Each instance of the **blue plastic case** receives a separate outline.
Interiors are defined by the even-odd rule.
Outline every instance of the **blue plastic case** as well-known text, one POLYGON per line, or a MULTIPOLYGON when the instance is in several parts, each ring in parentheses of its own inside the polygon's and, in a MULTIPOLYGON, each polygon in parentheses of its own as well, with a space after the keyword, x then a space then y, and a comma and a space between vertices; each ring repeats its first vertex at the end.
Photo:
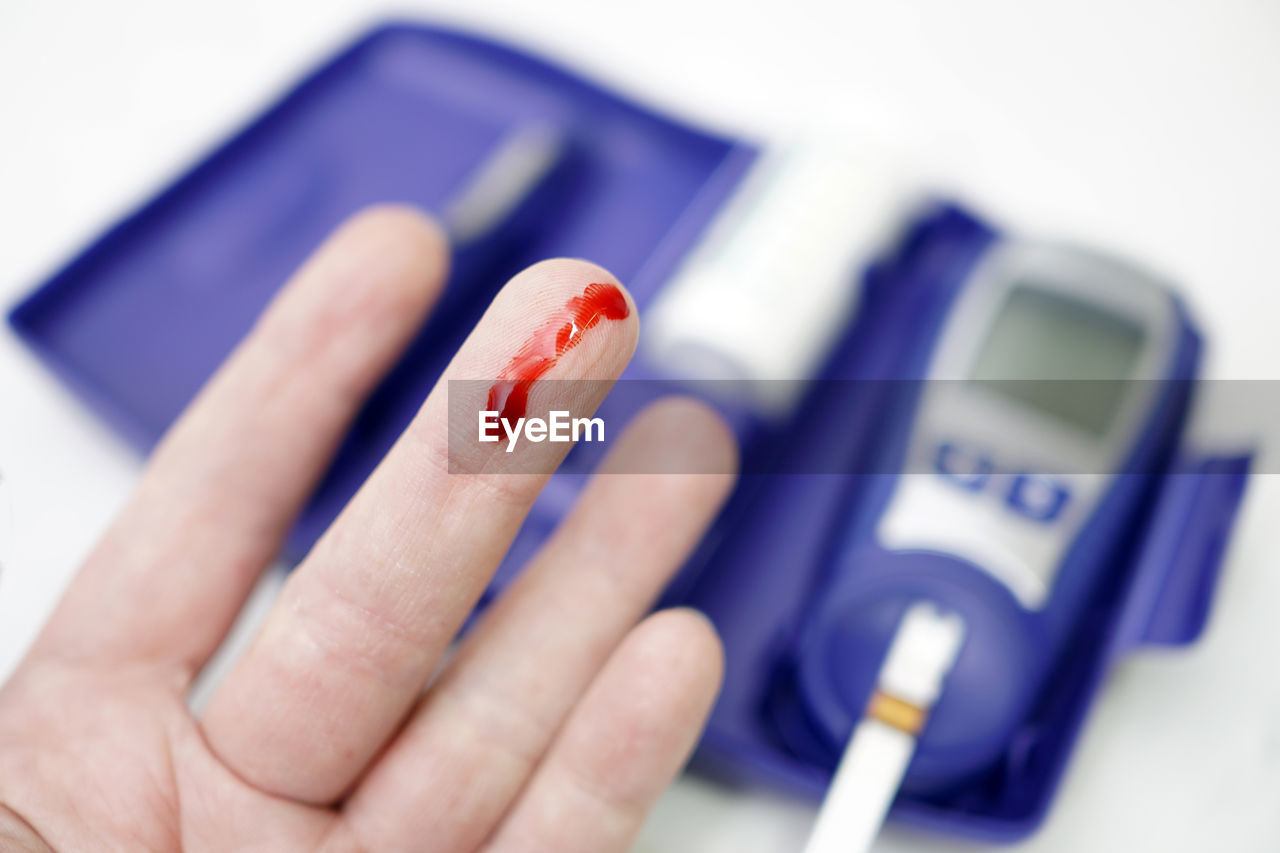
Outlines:
MULTIPOLYGON (((827 786, 841 749, 796 709, 812 705, 813 695, 797 682, 795 655, 822 602, 814 603, 812 592, 829 563, 834 521, 849 493, 873 497, 887 493, 897 475, 874 465, 840 465, 834 447, 855 454, 869 445, 884 414, 912 385, 900 378, 920 375, 937 325, 977 259, 998 235, 992 228, 957 207, 942 204, 913 223, 897 247, 868 270, 858 326, 828 364, 829 378, 857 380, 862 397, 832 386, 829 399, 811 398, 803 432, 793 438, 801 453, 826 455, 827 470, 866 470, 854 476, 786 475, 772 478, 697 579, 686 600, 712 617, 728 649, 725 685, 698 754, 698 765, 713 775, 752 780, 817 797, 827 786), (840 438, 856 435, 851 446, 840 438)), ((902 821, 950 833, 1006 843, 1034 831, 1046 813, 1087 709, 1115 659, 1145 644, 1185 644, 1195 639, 1204 625, 1222 555, 1247 478, 1249 458, 1202 458, 1186 448, 1173 451, 1165 466, 1140 475, 1145 493, 1135 523, 1118 551, 1126 556, 1092 599, 1050 681, 1010 732, 1001 725, 999 761, 960 784, 943 790, 903 791, 891 813, 902 821)), ((853 681, 877 661, 850 660, 834 680, 853 681)), ((1190 360, 1176 371, 1181 380, 1192 375, 1199 343, 1193 335, 1182 349, 1190 360)), ((894 625, 872 624, 855 628, 887 637, 894 625)), ((1007 657, 1012 665, 1024 646, 1011 641, 1007 657)), ((827 714, 847 715, 848 702, 827 714)), ((991 744, 977 744, 972 752, 989 752, 991 744)))
MULTIPOLYGON (((471 36, 416 25, 392 24, 367 34, 298 84, 268 111, 84 251, 13 310, 10 321, 20 336, 103 417, 142 451, 154 444, 292 270, 338 221, 371 202, 402 201, 440 212, 504 135, 531 122, 552 125, 570 142, 555 171, 498 233, 456 264, 442 309, 366 407, 290 539, 286 557, 300 559, 404 427, 499 284, 520 267, 549 256, 584 256, 607 266, 626 282, 642 312, 731 192, 757 153, 753 146, 678 124, 528 55, 471 36)), ((1008 744, 998 768, 944 797, 903 794, 893 809, 898 819, 953 834, 1011 841, 1031 831, 1044 815, 1087 709, 1111 662, 1140 645, 1194 641, 1206 620, 1220 559, 1247 477, 1248 459, 1199 459, 1186 450, 1156 485, 1132 534, 1130 564, 1107 585, 1045 694, 1008 744)), ((700 607, 714 620, 726 643, 728 676, 697 758, 708 771, 816 797, 828 783, 832 763, 805 745, 810 733, 788 722, 786 659, 837 510, 849 489, 868 489, 875 475, 746 474, 712 537, 668 599, 700 607)), ((826 379, 888 378, 920 342, 919 327, 938 322, 965 272, 996 232, 958 207, 941 204, 923 213, 896 248, 867 271, 861 310, 826 366, 826 379)), ((820 382, 798 418, 811 432, 792 442, 787 471, 855 471, 850 459, 875 431, 876 382, 859 382, 857 394, 820 382)), ((575 478, 559 478, 532 514, 495 582, 500 586, 542 540, 576 489, 575 478)), ((650 379, 656 374, 637 361, 627 375, 650 379)))
POLYGON ((391 25, 372 31, 298 84, 281 100, 148 203, 107 232, 13 311, 10 322, 27 343, 130 442, 144 451, 154 443, 240 338, 282 282, 338 223, 367 204, 398 200, 440 213, 508 132, 533 123, 559 128, 569 143, 555 174, 484 248, 454 266, 445 300, 402 364, 365 409, 291 539, 285 556, 297 561, 331 521, 407 423, 500 284, 526 265, 553 256, 592 258, 624 280, 641 309, 755 156, 754 148, 671 122, 538 60, 471 36, 419 26, 391 25))

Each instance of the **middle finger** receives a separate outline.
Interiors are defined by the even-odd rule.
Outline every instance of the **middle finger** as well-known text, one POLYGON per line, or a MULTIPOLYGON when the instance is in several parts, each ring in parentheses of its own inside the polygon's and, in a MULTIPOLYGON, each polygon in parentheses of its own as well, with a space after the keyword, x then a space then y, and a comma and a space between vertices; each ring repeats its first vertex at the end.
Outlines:
MULTIPOLYGON (((634 350, 637 331, 634 306, 607 272, 586 262, 562 260, 541 263, 516 276, 496 298, 401 438, 292 576, 257 639, 211 701, 202 723, 212 748, 242 778, 268 792, 308 802, 332 802, 346 790, 397 727, 499 563, 548 474, 503 473, 537 455, 536 471, 550 471, 569 446, 550 442, 521 445, 509 456, 500 444, 485 447, 473 462, 478 475, 449 473, 448 379, 504 376, 516 361, 562 353, 544 373, 550 379, 615 379, 634 350), (584 294, 613 295, 604 312, 582 317, 584 294), (550 339, 554 353, 537 343, 550 339)), ((585 382, 573 414, 590 414, 606 392, 608 382, 585 382)))
POLYGON ((731 434, 711 409, 690 399, 672 398, 656 403, 635 416, 556 532, 467 637, 429 694, 343 807, 345 821, 367 849, 413 849, 414 839, 431 838, 434 851, 474 850, 492 830, 542 758, 555 733, 604 664, 696 544, 732 486, 736 458, 731 434))

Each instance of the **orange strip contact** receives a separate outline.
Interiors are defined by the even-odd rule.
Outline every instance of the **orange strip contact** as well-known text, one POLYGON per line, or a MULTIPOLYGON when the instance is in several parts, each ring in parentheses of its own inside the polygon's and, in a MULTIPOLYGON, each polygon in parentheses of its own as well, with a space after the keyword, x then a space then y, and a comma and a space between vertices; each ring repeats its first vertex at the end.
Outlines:
POLYGON ((867 706, 866 716, 912 736, 918 736, 924 725, 927 715, 925 710, 900 698, 877 690, 873 694, 867 706))

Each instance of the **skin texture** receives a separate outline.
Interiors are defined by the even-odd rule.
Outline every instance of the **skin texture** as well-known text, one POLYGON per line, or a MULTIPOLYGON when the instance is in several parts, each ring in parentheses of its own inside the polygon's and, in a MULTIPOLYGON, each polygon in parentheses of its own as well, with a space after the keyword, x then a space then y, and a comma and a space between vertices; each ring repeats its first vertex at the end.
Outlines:
MULTIPOLYGON (((680 609, 644 616, 661 587, 693 548, 733 483, 730 472, 736 463, 732 438, 713 412, 686 398, 659 401, 628 425, 569 516, 515 584, 441 663, 547 476, 518 471, 551 470, 567 445, 526 443, 508 456, 498 444, 476 450, 465 475, 448 473, 446 380, 493 378, 530 333, 590 282, 616 282, 608 272, 580 260, 544 261, 517 276, 502 290, 398 442, 289 580, 256 640, 196 719, 187 707, 186 692, 227 631, 259 574, 269 565, 361 403, 421 326, 447 272, 448 247, 435 224, 410 208, 380 207, 364 212, 338 230, 299 271, 157 449, 134 497, 87 561, 22 665, 0 692, 0 849, 59 850, 609 851, 626 849, 653 801, 685 762, 719 686, 722 654, 713 630, 701 615, 680 609)), ((586 415, 625 366, 636 344, 635 306, 627 319, 600 323, 547 374, 549 379, 595 379, 572 408, 586 415)))

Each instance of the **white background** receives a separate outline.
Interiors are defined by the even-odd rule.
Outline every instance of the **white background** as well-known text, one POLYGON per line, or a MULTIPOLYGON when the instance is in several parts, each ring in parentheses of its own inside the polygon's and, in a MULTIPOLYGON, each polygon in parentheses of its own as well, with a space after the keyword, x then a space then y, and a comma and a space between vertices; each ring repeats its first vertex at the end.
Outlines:
MULTIPOLYGON (((894 141, 912 152, 933 176, 995 216, 1031 231, 1093 242, 1150 263, 1183 282, 1214 342, 1214 376, 1274 378, 1280 373, 1276 250, 1280 245, 1280 4, 1234 2, 896 2, 892 4, 659 0, 633 4, 580 0, 532 3, 462 0, 395 11, 430 20, 458 22, 524 44, 677 114, 758 138, 781 126, 819 122, 894 141)), ((0 302, 9 304, 76 248, 269 100, 290 79, 376 17, 354 0, 175 2, 5 2, 0 7, 0 302)), ((1024 849, 1042 851, 1272 851, 1280 849, 1280 588, 1274 536, 1280 512, 1280 480, 1258 477, 1251 490, 1208 635, 1189 653, 1141 655, 1121 665, 1094 713, 1048 825, 1024 849)), ((135 482, 140 464, 5 333, 0 343, 0 678, 12 668, 73 570, 135 482)), ((782 851, 798 849, 812 815, 810 807, 759 792, 731 792, 686 779, 663 801, 637 847, 647 851, 782 851)), ((890 830, 878 850, 965 850, 931 837, 890 830)))

